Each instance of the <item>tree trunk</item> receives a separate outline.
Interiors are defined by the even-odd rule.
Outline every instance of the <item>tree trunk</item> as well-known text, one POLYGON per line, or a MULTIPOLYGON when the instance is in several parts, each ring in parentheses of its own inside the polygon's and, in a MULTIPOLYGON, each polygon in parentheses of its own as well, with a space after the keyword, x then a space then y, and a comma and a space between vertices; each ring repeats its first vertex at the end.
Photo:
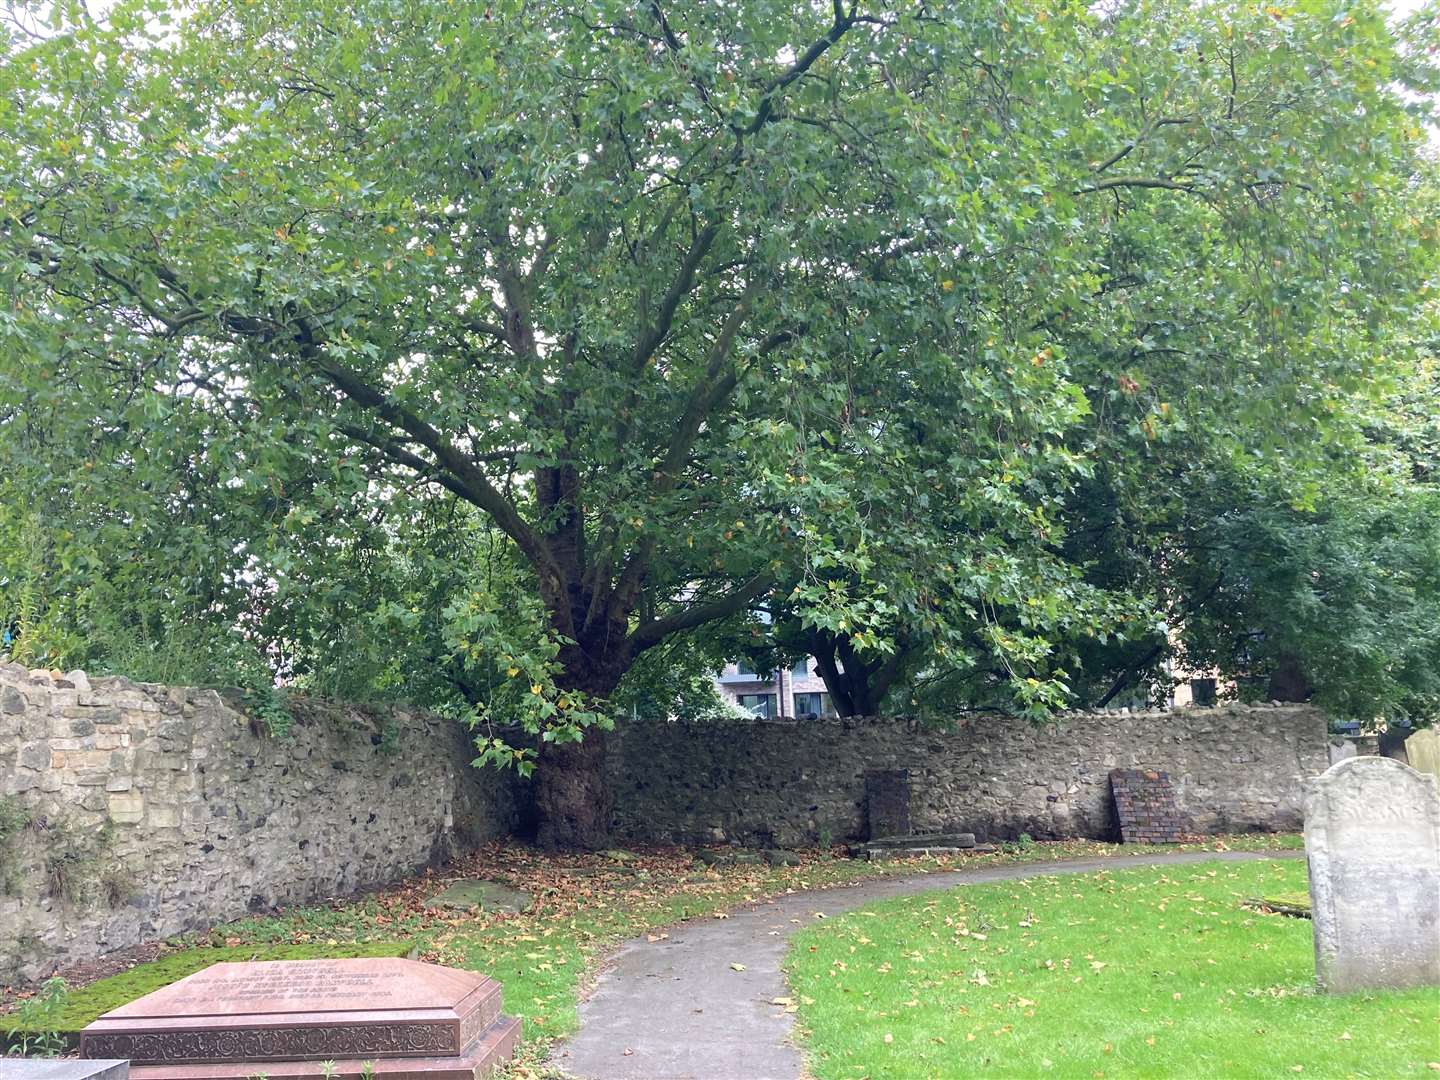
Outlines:
POLYGON ((827 632, 815 630, 809 633, 809 647, 838 715, 845 717, 862 717, 878 715, 885 695, 901 671, 908 647, 903 640, 897 640, 894 652, 888 656, 867 662, 855 653, 844 638, 827 632))
POLYGON ((1292 654, 1286 653, 1280 656, 1270 677, 1268 689, 1269 699, 1284 702, 1304 702, 1309 700, 1313 693, 1313 689, 1305 673, 1299 658, 1292 654))
POLYGON ((613 802, 604 773, 606 734, 603 730, 591 729, 580 743, 543 744, 539 754, 535 778, 536 807, 539 819, 537 842, 544 849, 600 850, 608 845, 613 802))

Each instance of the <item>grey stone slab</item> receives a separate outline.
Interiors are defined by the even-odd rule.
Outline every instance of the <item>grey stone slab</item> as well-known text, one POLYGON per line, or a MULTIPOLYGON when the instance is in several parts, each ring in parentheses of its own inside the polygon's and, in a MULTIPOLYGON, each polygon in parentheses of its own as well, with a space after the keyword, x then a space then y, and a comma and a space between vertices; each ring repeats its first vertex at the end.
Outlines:
POLYGON ((1440 985, 1440 792, 1435 779, 1393 759, 1367 756, 1341 761, 1305 784, 1305 839, 1313 914, 1317 979, 1321 988, 1329 992, 1440 985))
POLYGON ((973 848, 976 844, 976 835, 971 832, 956 832, 952 833, 932 833, 874 838, 867 843, 873 848, 899 848, 943 846, 961 848, 973 848))
POLYGON ((468 911, 477 909, 518 913, 528 910, 534 901, 528 892, 498 882, 475 879, 463 879, 453 882, 429 901, 433 905, 468 911))
POLYGON ((127 1059, 50 1058, 43 1059, 0 1057, 0 1080, 128 1080, 130 1063, 127 1059))

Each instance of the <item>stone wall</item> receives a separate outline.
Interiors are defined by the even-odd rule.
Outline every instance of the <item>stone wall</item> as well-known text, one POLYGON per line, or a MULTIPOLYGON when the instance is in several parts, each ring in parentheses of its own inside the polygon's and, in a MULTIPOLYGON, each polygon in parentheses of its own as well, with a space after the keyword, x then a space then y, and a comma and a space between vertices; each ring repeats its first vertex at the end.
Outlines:
MULTIPOLYGON (((528 792, 509 775, 469 767, 473 752, 459 724, 404 709, 361 709, 299 699, 292 732, 278 739, 212 691, 38 673, 0 663, 0 982, 31 977, 132 944, 214 925, 256 910, 341 895, 401 877, 452 849, 515 831, 528 792)), ((626 722, 610 737, 609 765, 619 836, 638 841, 708 842, 718 840, 799 846, 866 836, 865 773, 876 769, 906 769, 910 778, 909 816, 915 832, 970 830, 985 838, 1113 837, 1116 824, 1107 779, 1112 767, 1145 767, 1169 772, 1179 808, 1200 832, 1293 829, 1300 825, 1301 778, 1321 773, 1329 764, 1325 719, 1312 708, 1228 706, 1159 712, 1075 714, 1045 728, 1002 717, 969 718, 945 729, 894 720, 626 722)))
POLYGON ((0 982, 43 975, 55 968, 145 940, 212 925, 257 910, 338 895, 394 879, 431 861, 452 846, 510 833, 516 814, 509 780, 493 771, 470 769, 471 749, 455 721, 403 710, 368 710, 297 701, 292 731, 274 738, 212 691, 136 684, 119 678, 89 680, 79 672, 59 679, 0 663, 0 982))
POLYGON ((1074 714, 1044 728, 1010 718, 988 716, 963 719, 948 730, 891 720, 663 722, 618 725, 609 760, 619 834, 633 839, 690 842, 719 840, 792 845, 865 837, 864 773, 874 769, 908 768, 912 790, 910 812, 914 832, 969 830, 984 838, 1118 838, 1107 777, 1112 768, 1144 767, 1166 770, 1174 783, 1177 806, 1201 833, 1297 829, 1301 823, 1301 778, 1319 774, 1329 765, 1325 717, 1310 706, 1224 706, 1166 711, 1074 714))

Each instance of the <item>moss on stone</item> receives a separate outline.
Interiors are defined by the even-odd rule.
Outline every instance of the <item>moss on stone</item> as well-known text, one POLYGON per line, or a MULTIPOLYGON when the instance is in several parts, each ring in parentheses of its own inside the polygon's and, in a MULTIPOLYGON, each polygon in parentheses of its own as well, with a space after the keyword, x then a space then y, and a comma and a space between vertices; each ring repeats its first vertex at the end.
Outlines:
POLYGON ((1274 894, 1252 899, 1246 903, 1250 906, 1263 910, 1301 918, 1311 918, 1311 902, 1308 893, 1300 892, 1274 894))
MULTIPOLYGON (((204 947, 181 950, 71 991, 55 1022, 57 1030, 73 1045, 77 1042, 80 1030, 105 1013, 217 963, 223 962, 390 956, 410 957, 416 950, 413 944, 393 941, 341 945, 307 944, 255 945, 232 947, 204 947)), ((0 1033, 9 1026, 0 1019, 0 1033)))

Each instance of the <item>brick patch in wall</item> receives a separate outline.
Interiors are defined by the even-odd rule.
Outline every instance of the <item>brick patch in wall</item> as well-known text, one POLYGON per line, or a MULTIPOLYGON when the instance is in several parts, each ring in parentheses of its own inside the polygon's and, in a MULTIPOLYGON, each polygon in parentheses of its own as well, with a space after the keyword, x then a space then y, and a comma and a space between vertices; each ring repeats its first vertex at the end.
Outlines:
POLYGON ((1174 790, 1168 772, 1142 769, 1114 769, 1109 775, 1123 843, 1179 843, 1188 831, 1185 819, 1176 806, 1174 790))

